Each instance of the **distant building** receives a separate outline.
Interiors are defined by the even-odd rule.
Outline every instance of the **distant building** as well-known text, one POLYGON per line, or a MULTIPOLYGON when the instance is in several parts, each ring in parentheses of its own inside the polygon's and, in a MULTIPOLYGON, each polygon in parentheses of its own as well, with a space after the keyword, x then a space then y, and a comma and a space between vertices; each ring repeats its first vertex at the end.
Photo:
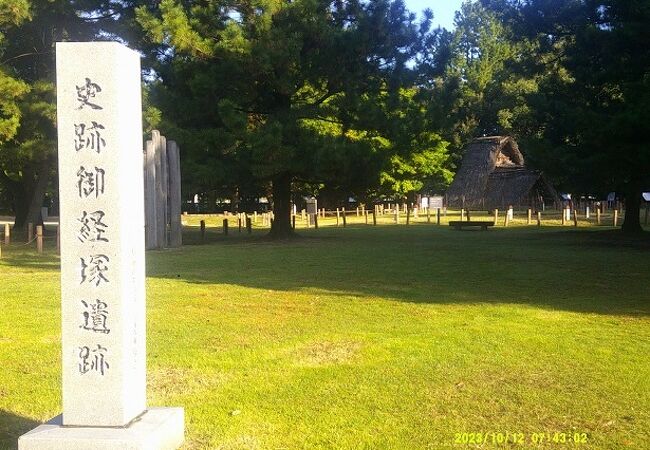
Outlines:
POLYGON ((447 192, 447 206, 460 208, 485 209, 516 207, 530 207, 541 210, 542 205, 550 206, 560 202, 557 192, 540 171, 531 170, 525 167, 523 156, 515 140, 510 137, 495 136, 475 139, 468 146, 459 169, 447 192))

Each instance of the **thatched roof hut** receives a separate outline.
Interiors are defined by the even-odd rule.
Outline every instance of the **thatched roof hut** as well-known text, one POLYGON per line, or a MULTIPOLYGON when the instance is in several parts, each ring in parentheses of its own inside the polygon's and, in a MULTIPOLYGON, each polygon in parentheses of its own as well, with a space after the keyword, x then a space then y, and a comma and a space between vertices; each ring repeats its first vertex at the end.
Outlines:
POLYGON ((559 202, 558 194, 541 172, 525 168, 524 158, 515 140, 510 137, 495 136, 475 139, 468 146, 460 167, 447 193, 447 205, 451 207, 461 207, 479 209, 505 208, 512 206, 540 208, 543 202, 548 205, 559 202))

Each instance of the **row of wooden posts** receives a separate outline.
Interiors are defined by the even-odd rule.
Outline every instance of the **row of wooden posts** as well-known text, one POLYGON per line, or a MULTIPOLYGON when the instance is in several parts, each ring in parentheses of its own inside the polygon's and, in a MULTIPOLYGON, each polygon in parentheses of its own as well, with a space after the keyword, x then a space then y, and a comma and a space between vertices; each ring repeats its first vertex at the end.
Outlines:
MULTIPOLYGON (((43 254, 44 244, 44 225, 37 225, 36 227, 30 222, 27 227, 27 237, 24 245, 28 245, 35 241, 38 254, 43 254)), ((4 246, 9 246, 11 243, 11 228, 9 224, 4 224, 4 238, 3 242, 4 246)), ((59 228, 57 225, 56 242, 57 254, 60 251, 59 228)), ((0 258, 2 255, 2 245, 0 245, 0 258)))
MULTIPOLYGON (((310 214, 305 210, 300 211, 300 218, 307 227, 319 228, 318 218, 325 219, 328 215, 336 217, 336 226, 347 226, 347 212, 345 208, 338 208, 334 211, 327 211, 323 208, 317 210, 315 214, 310 214)), ((261 216, 263 226, 267 227, 272 225, 274 217, 272 212, 259 214, 255 211, 253 214, 241 213, 236 214, 238 232, 241 233, 245 229, 248 234, 252 233, 253 223, 258 223, 261 216)), ((375 205, 374 212, 364 208, 356 208, 356 217, 364 217, 366 226, 371 220, 373 225, 377 225, 377 217, 383 215, 392 215, 396 224, 400 223, 400 208, 392 209, 386 208, 382 205, 375 205)), ((35 241, 38 254, 43 253, 44 230, 42 225, 34 226, 30 223, 27 228, 27 234, 26 245, 35 241)), ((577 209, 564 208, 560 213, 562 226, 570 223, 574 226, 578 227, 579 215, 577 209)), ((441 225, 441 217, 447 217, 447 208, 436 208, 433 214, 431 208, 424 208, 428 224, 434 219, 437 225, 441 225)), ((527 211, 527 224, 531 226, 535 220, 537 227, 542 225, 542 211, 533 212, 529 207, 527 211)), ((514 218, 514 210, 509 207, 504 216, 503 225, 507 227, 514 218)), ((8 246, 11 242, 11 229, 9 224, 4 225, 4 245, 8 246)), ((613 209, 611 226, 618 227, 620 213, 618 209, 613 209)), ((460 217, 462 221, 471 220, 471 210, 460 209, 460 217)), ((595 208, 596 225, 603 225, 602 213, 600 208, 595 208)), ((229 218, 224 218, 222 223, 224 236, 229 234, 229 218)), ((201 239, 205 241, 206 225, 205 220, 200 220, 201 239)), ((593 214, 589 207, 586 207, 583 218, 589 220, 593 214)), ((500 211, 496 208, 493 212, 494 224, 498 224, 500 211)), ((58 253, 60 248, 59 229, 57 225, 56 240, 58 253)), ((292 226, 295 230, 298 214, 292 214, 292 226)), ((645 208, 645 225, 648 225, 649 210, 645 208)), ((413 211, 414 219, 419 217, 419 210, 415 207, 413 211)), ((410 214, 407 208, 406 213, 406 225, 410 223, 410 214)), ((0 258, 2 254, 2 249, 0 245, 0 258)))
MULTIPOLYGON (((318 230, 319 224, 319 218, 323 219, 329 216, 336 216, 336 225, 346 227, 348 211, 344 208, 338 208, 330 212, 319 208, 316 213, 310 214, 304 209, 299 213, 292 214, 292 227, 296 229, 296 222, 298 217, 308 228, 313 227, 318 230)), ((377 216, 392 215, 395 223, 400 224, 400 212, 401 208, 391 209, 386 208, 381 205, 375 205, 374 211, 363 208, 356 208, 356 217, 364 217, 366 226, 371 220, 373 225, 377 225, 377 216)), ((252 224, 258 222, 258 218, 262 217, 262 226, 271 226, 273 222, 273 212, 259 214, 255 212, 251 215, 244 213, 233 214, 237 217, 238 229, 240 234, 245 227, 247 234, 252 234, 252 224)), ((428 224, 435 220, 436 224, 440 226, 442 217, 447 217, 447 208, 435 208, 434 212, 429 208, 424 208, 428 224)), ((579 212, 568 208, 561 211, 561 225, 566 225, 572 221, 574 226, 578 226, 579 212)), ((535 220, 538 227, 542 225, 542 211, 533 211, 530 207, 527 211, 527 224, 532 225, 535 220)), ((503 225, 507 227, 514 218, 514 210, 510 207, 504 214, 503 225)), ((460 209, 460 220, 471 220, 471 210, 460 209)), ((613 209, 612 223, 614 227, 618 226, 619 216, 619 209, 613 209)), ((229 234, 229 220, 226 216, 222 223, 224 236, 229 234)), ((205 220, 200 220, 201 239, 205 241, 206 225, 205 220)), ((596 208, 596 223, 601 226, 603 223, 601 210, 596 208)), ((493 214, 495 225, 499 220, 499 209, 494 209, 493 214)), ((592 214, 588 206, 585 212, 585 218, 590 219, 592 214)), ((412 212, 415 219, 419 218, 419 210, 415 207, 412 212)), ((410 211, 406 208, 406 224, 410 224, 410 211)), ((648 224, 648 211, 646 210, 645 224, 648 224)))

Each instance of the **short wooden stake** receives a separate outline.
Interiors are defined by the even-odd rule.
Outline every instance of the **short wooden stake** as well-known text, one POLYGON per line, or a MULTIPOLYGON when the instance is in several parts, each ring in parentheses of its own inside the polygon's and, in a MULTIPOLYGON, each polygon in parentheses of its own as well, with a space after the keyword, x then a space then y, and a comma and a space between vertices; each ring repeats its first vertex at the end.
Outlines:
POLYGON ((461 208, 460 215, 460 220, 463 221, 465 220, 465 209, 463 208, 461 208))
POLYGON ((577 209, 574 209, 573 213, 574 226, 577 227, 578 227, 578 216, 577 209))
POLYGON ((292 229, 294 229, 295 231, 296 225, 296 216, 294 215, 292 215, 292 229))
POLYGON ((368 210, 364 209, 364 212, 365 224, 368 225, 368 210))
POLYGON ((37 251, 40 255, 41 254, 43 253, 43 227, 39 224, 36 228, 36 243, 37 251))
POLYGON ((588 205, 585 209, 585 219, 589 220, 590 218, 590 208, 588 205))
POLYGON ((206 232, 206 227, 205 220, 201 220, 200 223, 201 242, 205 242, 206 232))
POLYGON ((504 220, 504 226, 507 227, 508 227, 509 223, 509 218, 510 218, 509 214, 506 213, 504 220))
POLYGON ((249 235, 252 234, 252 221, 250 217, 246 217, 246 226, 247 232, 249 235))
POLYGON ((34 238, 33 225, 32 223, 28 223, 27 234, 27 243, 31 242, 34 238))
POLYGON ((441 208, 437 208, 436 212, 437 218, 437 225, 440 225, 441 223, 441 208))
MULTIPOLYGON (((4 242, 7 247, 10 243, 10 226, 9 224, 5 224, 4 229, 4 242)), ((647 207, 646 209, 646 214, 647 212, 647 207)), ((646 220, 647 218, 647 213, 646 215, 646 220)))
POLYGON ((541 227, 541 221, 542 213, 538 211, 537 214, 537 226, 540 227, 541 227))
POLYGON ((319 225, 318 227, 318 214, 315 214, 314 217, 314 228, 317 229, 318 229, 319 225))
POLYGON ((498 209, 494 209, 494 224, 496 225, 498 222, 499 211, 498 209))
POLYGON ((430 223, 430 209, 428 206, 426 210, 427 223, 430 223))
POLYGON ((597 225, 601 225, 601 209, 599 208, 596 209, 597 225))
POLYGON ((373 215, 373 225, 376 226, 377 224, 377 215, 375 210, 375 213, 373 215))
POLYGON ((306 225, 308 229, 311 225, 311 216, 312 218, 311 214, 307 214, 306 217, 306 225))
POLYGON ((527 224, 530 225, 531 225, 532 221, 532 209, 530 208, 528 208, 527 213, 527 224))
POLYGON ((228 235, 229 227, 228 219, 223 219, 223 232, 226 237, 228 235))
POLYGON ((617 227, 618 219, 618 209, 614 209, 613 212, 613 226, 616 227, 617 227))
POLYGON ((241 233, 242 231, 242 220, 240 216, 238 219, 238 232, 241 233))
POLYGON ((340 211, 338 207, 336 210, 336 224, 337 228, 339 226, 340 218, 340 211))
POLYGON ((344 207, 342 211, 343 227, 346 227, 347 225, 346 215, 346 211, 344 207))

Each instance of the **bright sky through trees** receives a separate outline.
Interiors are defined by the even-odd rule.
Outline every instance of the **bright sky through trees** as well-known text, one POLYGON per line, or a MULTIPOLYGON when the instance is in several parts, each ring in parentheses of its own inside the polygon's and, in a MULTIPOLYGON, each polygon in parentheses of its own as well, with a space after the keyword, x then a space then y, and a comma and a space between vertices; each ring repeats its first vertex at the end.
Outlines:
POLYGON ((452 29, 455 12, 460 9, 463 0, 405 0, 408 9, 419 14, 426 8, 430 8, 434 14, 434 24, 437 25, 439 24, 448 29, 452 29))

